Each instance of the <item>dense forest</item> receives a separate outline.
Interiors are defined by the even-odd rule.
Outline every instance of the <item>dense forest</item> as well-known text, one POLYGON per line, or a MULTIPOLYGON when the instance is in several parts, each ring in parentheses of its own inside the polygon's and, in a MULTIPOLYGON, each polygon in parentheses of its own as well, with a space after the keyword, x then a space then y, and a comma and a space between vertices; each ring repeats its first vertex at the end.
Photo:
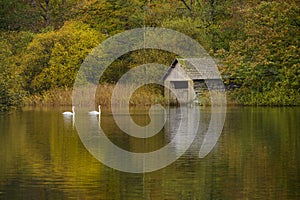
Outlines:
MULTIPOLYGON (((300 50, 299 46, 300 38, 299 32, 300 22, 299 2, 291 0, 285 1, 229 0, 63 0, 0 0, 0 61, 0 110, 7 110, 21 106, 35 98, 45 99, 47 95, 57 99, 56 95, 61 95, 65 92, 70 92, 78 69, 87 55, 102 41, 125 30, 143 27, 163 27, 179 31, 191 37, 197 41, 213 56, 219 61, 218 65, 226 84, 235 85, 240 87, 228 89, 228 97, 232 101, 242 105, 300 105, 300 50)), ((108 87, 116 82, 122 74, 138 64, 150 62, 159 62, 165 64, 169 64, 175 56, 167 52, 161 52, 153 50, 131 52, 125 56, 120 57, 106 72, 105 76, 101 77, 100 83, 108 87)))

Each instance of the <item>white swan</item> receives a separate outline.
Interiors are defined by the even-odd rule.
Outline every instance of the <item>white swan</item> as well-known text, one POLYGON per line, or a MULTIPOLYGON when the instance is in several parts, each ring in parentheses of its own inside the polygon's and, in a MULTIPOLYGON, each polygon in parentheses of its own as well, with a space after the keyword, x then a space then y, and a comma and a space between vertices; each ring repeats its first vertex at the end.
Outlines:
POLYGON ((90 111, 89 114, 92 115, 101 115, 101 105, 98 106, 98 111, 90 111))
POLYGON ((72 112, 66 111, 68 112, 63 112, 62 114, 66 116, 70 116, 75 115, 75 106, 72 106, 72 112))

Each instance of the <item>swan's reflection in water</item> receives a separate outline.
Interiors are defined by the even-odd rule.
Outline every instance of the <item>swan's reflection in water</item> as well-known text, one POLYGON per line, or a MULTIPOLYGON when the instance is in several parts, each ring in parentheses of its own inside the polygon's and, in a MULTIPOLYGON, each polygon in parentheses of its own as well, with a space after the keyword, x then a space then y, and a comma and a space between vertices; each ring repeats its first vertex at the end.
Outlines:
POLYGON ((85 141, 88 146, 94 146, 95 148, 98 147, 99 143, 99 141, 101 138, 101 137, 98 132, 101 127, 101 116, 97 115, 99 116, 87 115, 89 116, 85 116, 88 118, 89 124, 87 124, 86 129, 86 137, 84 137, 85 141))
POLYGON ((74 130, 75 128, 75 116, 73 115, 63 115, 64 124, 70 127, 71 126, 74 130))

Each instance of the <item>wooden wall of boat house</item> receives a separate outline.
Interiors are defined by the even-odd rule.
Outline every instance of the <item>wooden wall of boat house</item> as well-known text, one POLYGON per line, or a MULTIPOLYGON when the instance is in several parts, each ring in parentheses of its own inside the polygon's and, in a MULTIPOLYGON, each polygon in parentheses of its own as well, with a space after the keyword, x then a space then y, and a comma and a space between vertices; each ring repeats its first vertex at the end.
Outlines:
POLYGON ((170 105, 171 104, 176 104, 178 103, 177 98, 183 103, 188 103, 192 102, 195 98, 195 95, 193 85, 193 81, 187 74, 185 70, 181 67, 180 63, 176 63, 175 65, 170 67, 168 73, 164 79, 164 84, 166 88, 171 88, 174 92, 174 93, 169 89, 165 89, 164 95, 168 100, 170 105))

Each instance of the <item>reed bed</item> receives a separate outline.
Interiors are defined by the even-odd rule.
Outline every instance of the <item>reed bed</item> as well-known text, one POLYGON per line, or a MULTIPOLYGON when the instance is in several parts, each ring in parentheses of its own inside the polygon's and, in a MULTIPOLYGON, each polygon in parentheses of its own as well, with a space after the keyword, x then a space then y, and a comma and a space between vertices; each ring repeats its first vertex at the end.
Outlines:
MULTIPOLYGON (((72 105, 72 88, 63 88, 55 89, 43 92, 42 94, 38 94, 27 96, 24 101, 25 105, 30 106, 67 106, 72 105)), ((88 104, 95 103, 96 105, 101 104, 102 106, 109 107, 111 106, 111 99, 112 95, 115 85, 111 84, 104 83, 97 86, 90 86, 92 85, 82 87, 79 91, 81 93, 81 100, 84 104, 88 104), (88 102, 91 96, 92 95, 96 102, 88 102), (96 94, 93 89, 96 87, 96 94)), ((152 85, 147 85, 137 89, 131 96, 129 101, 129 105, 134 106, 148 106, 154 104, 160 104, 165 105, 167 102, 166 98, 163 95, 163 90, 152 85)), ((121 86, 121 90, 118 94, 118 98, 116 103, 120 105, 126 104, 126 96, 128 95, 128 91, 134 87, 133 85, 128 85, 126 86, 121 86)))

